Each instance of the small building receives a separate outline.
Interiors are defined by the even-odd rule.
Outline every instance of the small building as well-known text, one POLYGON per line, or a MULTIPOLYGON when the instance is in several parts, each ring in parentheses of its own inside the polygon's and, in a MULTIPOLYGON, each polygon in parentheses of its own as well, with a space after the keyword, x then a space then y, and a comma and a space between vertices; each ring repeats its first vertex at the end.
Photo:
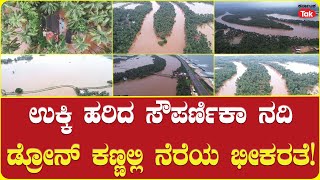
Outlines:
POLYGON ((57 34, 61 33, 59 31, 59 16, 58 12, 55 13, 51 15, 48 15, 46 18, 46 24, 45 22, 46 28, 46 30, 49 31, 54 32, 52 33, 57 34))

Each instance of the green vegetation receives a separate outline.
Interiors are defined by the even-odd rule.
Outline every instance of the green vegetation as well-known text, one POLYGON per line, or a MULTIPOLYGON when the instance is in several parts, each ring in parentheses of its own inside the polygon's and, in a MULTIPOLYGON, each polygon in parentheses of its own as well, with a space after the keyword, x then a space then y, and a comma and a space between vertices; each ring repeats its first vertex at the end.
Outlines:
POLYGON ((234 75, 235 75, 237 71, 236 66, 232 61, 216 61, 215 66, 220 69, 215 69, 215 88, 217 93, 221 87, 222 87, 224 82, 229 79, 234 75))
POLYGON ((184 12, 186 20, 185 21, 186 42, 186 46, 184 50, 184 53, 212 53, 212 51, 210 48, 210 43, 207 39, 205 35, 197 31, 197 26, 200 25, 211 22, 213 22, 213 15, 207 14, 205 15, 201 14, 197 14, 188 8, 188 6, 183 3, 180 3, 176 2, 176 3, 184 12))
POLYGON ((232 67, 233 61, 238 61, 244 64, 248 68, 244 74, 238 79, 236 83, 237 87, 236 94, 239 95, 265 95, 270 94, 272 89, 269 84, 270 84, 270 76, 267 70, 262 64, 268 65, 278 71, 286 81, 286 85, 288 89, 289 94, 294 95, 301 95, 312 94, 311 89, 318 84, 318 73, 296 73, 275 62, 285 64, 289 62, 302 63, 312 65, 318 67, 319 65, 318 59, 318 55, 297 55, 293 56, 287 55, 274 55, 268 56, 262 55, 254 56, 216 56, 216 67, 222 68, 215 71, 215 80, 217 92, 224 82, 232 77, 236 70, 236 67, 232 67))
POLYGON ((264 15, 256 15, 250 18, 253 18, 249 21, 240 20, 242 19, 240 18, 244 18, 248 16, 238 15, 226 15, 222 17, 222 21, 223 20, 227 22, 243 25, 248 26, 253 26, 267 28, 275 28, 280 29, 293 30, 293 28, 287 25, 270 20, 268 16, 264 15))
POLYGON ((311 27, 316 28, 320 27, 319 26, 319 21, 315 21, 301 20, 297 20, 285 19, 281 19, 273 17, 268 17, 271 19, 285 22, 299 25, 311 27))
POLYGON ((153 59, 153 64, 151 64, 143 66, 136 68, 131 69, 124 72, 114 73, 114 83, 117 83, 126 79, 130 79, 132 80, 138 78, 143 78, 151 75, 157 72, 163 71, 162 70, 165 68, 166 64, 166 60, 158 56, 153 55, 152 57, 153 59))
POLYGON ((158 45, 162 46, 167 43, 166 36, 170 35, 171 32, 174 24, 175 22, 175 17, 176 15, 174 7, 170 2, 159 2, 157 3, 161 6, 160 7, 156 13, 154 15, 154 28, 157 36, 160 37, 161 37, 162 41, 159 41, 158 45))
POLYGON ((100 91, 102 92, 96 91, 90 91, 87 89, 82 89, 76 88, 75 90, 77 95, 80 96, 110 96, 108 95, 110 94, 105 91, 100 91))
POLYGON ((23 93, 23 89, 21 88, 16 88, 15 91, 16 94, 22 94, 23 93))
POLYGON ((309 94, 308 90, 312 89, 313 86, 317 85, 319 81, 318 78, 318 73, 309 73, 299 74, 287 69, 280 65, 273 63, 268 63, 268 65, 269 65, 275 69, 286 79, 286 83, 289 93, 293 95, 302 95, 309 94))
POLYGON ((30 61, 34 58, 33 57, 32 55, 21 55, 23 56, 19 56, 13 59, 9 58, 5 59, 1 59, 1 63, 4 64, 8 64, 13 62, 13 61, 17 62, 18 61, 27 60, 25 61, 30 61))
POLYGON ((44 26, 46 22, 46 17, 53 14, 58 15, 65 15, 61 18, 66 18, 66 23, 64 27, 67 27, 73 35, 73 39, 77 39, 87 37, 86 41, 83 41, 84 46, 76 46, 75 51, 78 53, 88 52, 109 53, 111 52, 112 9, 111 2, 68 2, 6 2, 2 8, 2 53, 12 53, 20 48, 23 43, 26 43, 25 48, 23 53, 70 53, 65 40, 65 33, 61 32, 64 35, 60 35, 57 41, 53 40, 47 41, 43 34, 44 26), (96 44, 96 50, 89 46, 90 42, 92 44, 96 44), (76 47, 83 47, 87 45, 86 49, 79 49, 76 47))
POLYGON ((133 11, 132 9, 116 8, 114 10, 114 29, 113 33, 114 41, 114 53, 127 53, 133 42, 136 36, 136 35, 140 30, 144 19, 147 14, 152 10, 152 6, 151 2, 135 2, 141 4, 142 4, 134 9, 133 11))
POLYGON ((312 46, 319 47, 318 43, 319 39, 308 39, 295 37, 281 36, 275 36, 263 35, 256 33, 243 31, 228 27, 222 24, 215 21, 216 26, 215 41, 215 53, 231 53, 238 54, 245 53, 252 54, 281 53, 292 53, 292 48, 296 46, 312 46), (230 41, 239 34, 244 35, 240 43, 235 45, 230 44, 230 41), (228 34, 227 32, 225 35, 223 29, 226 29, 229 28, 228 34))
POLYGON ((245 66, 247 66, 247 71, 238 79, 237 80, 237 86, 236 95, 267 95, 271 94, 272 88, 270 85, 271 76, 269 75, 267 69, 262 65, 257 63, 251 62, 247 62, 249 63, 244 63, 245 66))
MULTIPOLYGON (((188 78, 188 76, 178 76, 178 79, 176 89, 176 95, 180 96, 187 95, 191 95, 191 91, 190 88, 191 82, 188 78)), ((173 73, 175 74, 186 73, 186 71, 185 67, 181 64, 181 66, 173 73)))

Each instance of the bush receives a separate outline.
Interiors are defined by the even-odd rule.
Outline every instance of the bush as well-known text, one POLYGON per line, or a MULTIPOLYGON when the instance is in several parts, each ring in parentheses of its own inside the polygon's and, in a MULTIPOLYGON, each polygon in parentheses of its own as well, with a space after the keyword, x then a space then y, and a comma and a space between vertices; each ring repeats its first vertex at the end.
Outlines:
POLYGON ((20 94, 22 94, 23 93, 23 89, 21 88, 16 88, 15 91, 15 93, 20 94))

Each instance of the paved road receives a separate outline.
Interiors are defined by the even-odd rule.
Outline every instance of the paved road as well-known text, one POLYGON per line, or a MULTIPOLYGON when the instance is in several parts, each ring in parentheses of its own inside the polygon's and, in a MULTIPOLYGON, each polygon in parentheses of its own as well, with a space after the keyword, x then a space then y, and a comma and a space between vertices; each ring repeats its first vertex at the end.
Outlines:
POLYGON ((196 75, 183 58, 179 56, 176 56, 180 61, 187 71, 187 73, 188 73, 193 84, 199 95, 211 95, 206 89, 200 81, 200 78, 199 80, 198 75, 196 75))

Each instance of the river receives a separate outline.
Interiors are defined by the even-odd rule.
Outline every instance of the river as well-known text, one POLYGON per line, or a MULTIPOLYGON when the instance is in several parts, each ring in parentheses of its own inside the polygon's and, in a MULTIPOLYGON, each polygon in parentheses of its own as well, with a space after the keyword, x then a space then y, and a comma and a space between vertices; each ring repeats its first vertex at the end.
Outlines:
POLYGON ((271 94, 274 95, 288 95, 288 89, 286 85, 286 81, 282 76, 280 73, 270 66, 265 64, 262 64, 267 70, 269 74, 271 77, 270 84, 272 87, 273 88, 271 94))
POLYGON ((247 68, 240 62, 232 62, 236 65, 237 73, 234 75, 229 79, 224 82, 222 87, 219 90, 216 95, 220 96, 235 95, 236 93, 236 83, 237 79, 241 77, 245 72, 247 68))
POLYGON ((176 5, 172 3, 175 9, 176 15, 174 24, 170 36, 167 37, 167 44, 161 46, 157 43, 162 40, 156 36, 153 25, 154 25, 154 15, 161 6, 157 3, 152 1, 152 11, 148 14, 146 16, 142 24, 140 32, 138 32, 136 37, 132 45, 129 50, 129 53, 134 54, 145 53, 143 54, 170 53, 183 53, 183 49, 185 48, 185 17, 183 11, 176 5))
MULTIPOLYGON (((177 79, 173 79, 169 77, 165 77, 156 75, 152 75, 141 79, 130 80, 114 84, 114 94, 117 95, 133 95, 140 96, 144 95, 149 96, 175 96, 176 94, 177 79)), ((171 56, 162 56, 160 57, 165 58, 166 62, 166 66, 164 70, 158 73, 161 74, 172 75, 172 72, 179 68, 181 64, 179 60, 171 56)))
MULTIPOLYGON (((6 92, 13 92, 17 88, 21 88, 25 91, 30 91, 42 89, 55 86, 66 85, 71 85, 82 88, 83 87, 95 87, 108 85, 107 81, 112 80, 112 61, 110 56, 101 56, 79 55, 66 55, 62 56, 56 55, 49 55, 43 56, 37 55, 33 55, 33 60, 29 61, 20 61, 9 64, 2 64, 2 89, 6 90, 6 92)), ((72 88, 60 88, 52 90, 40 92, 42 93, 27 94, 25 95, 42 96, 72 96, 76 95, 72 88)), ((6 56, 1 56, 1 58, 14 58, 18 56, 8 55, 6 56)), ((112 95, 112 88, 108 88, 107 91, 112 95)))
POLYGON ((211 49, 213 49, 213 23, 206 23, 208 24, 204 24, 197 26, 197 30, 206 36, 207 40, 211 43, 211 49))
POLYGON ((222 17, 226 15, 230 15, 230 13, 225 13, 225 14, 218 17, 216 19, 217 22, 221 23, 233 28, 249 32, 253 32, 264 35, 273 35, 286 36, 293 37, 298 36, 296 37, 311 39, 318 38, 319 33, 319 29, 318 28, 314 28, 288 23, 280 22, 282 23, 290 26, 294 29, 293 30, 275 29, 270 28, 266 28, 250 26, 241 25, 233 23, 225 22, 227 21, 222 20, 222 17))

